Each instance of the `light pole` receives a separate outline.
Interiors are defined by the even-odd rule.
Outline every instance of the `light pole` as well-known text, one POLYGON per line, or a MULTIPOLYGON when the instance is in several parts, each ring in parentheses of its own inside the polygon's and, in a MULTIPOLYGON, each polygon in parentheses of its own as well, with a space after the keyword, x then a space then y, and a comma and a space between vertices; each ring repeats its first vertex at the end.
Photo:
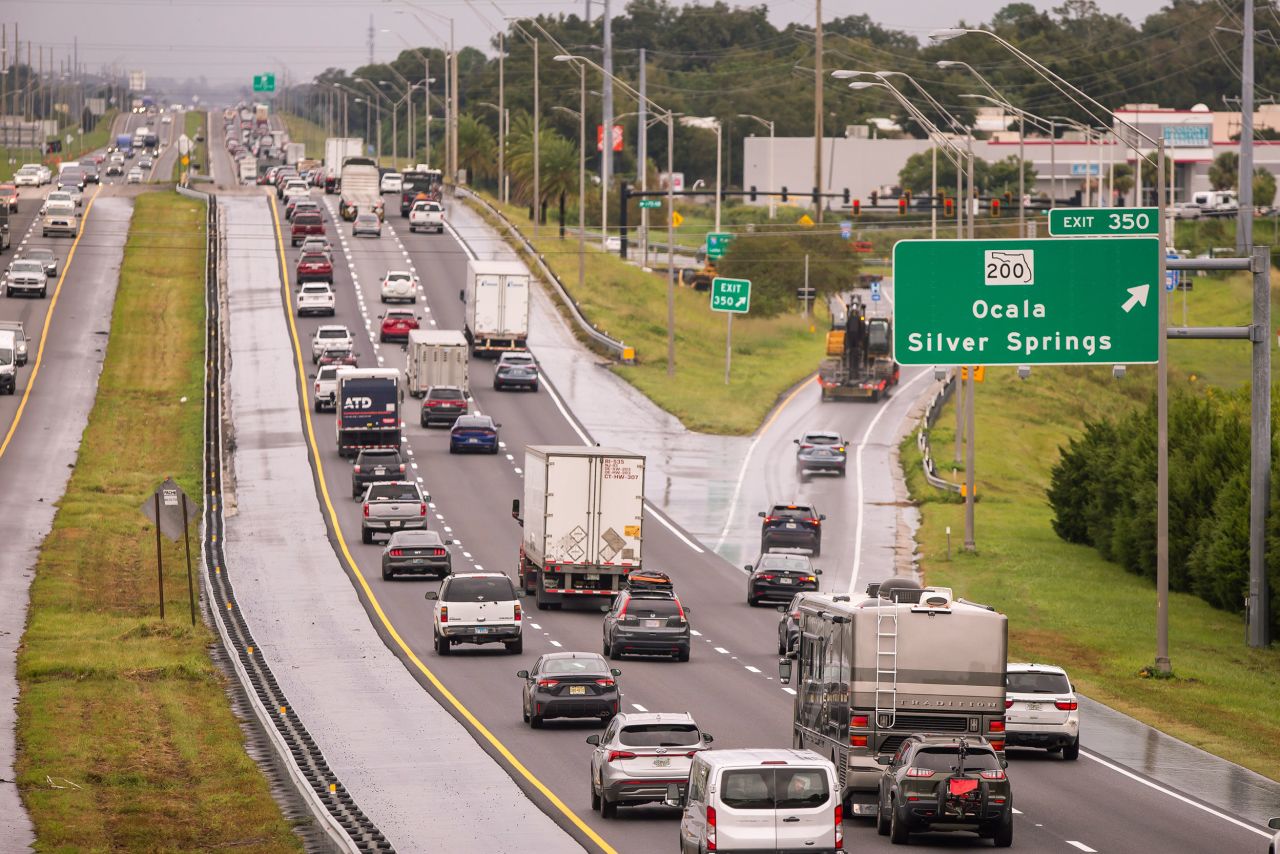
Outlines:
POLYGON ((715 131, 716 141, 715 220, 715 230, 718 234, 721 230, 721 201, 722 197, 721 186, 722 124, 718 118, 711 116, 685 116, 680 118, 680 122, 683 126, 715 131))
POLYGON ((769 206, 769 219, 774 220, 776 212, 776 197, 772 194, 776 189, 774 182, 774 163, 775 121, 766 120, 753 114, 738 114, 739 118, 751 119, 767 127, 769 131, 769 167, 768 172, 770 189, 769 206))
POLYGON ((479 106, 487 107, 495 110, 498 116, 499 132, 499 150, 498 154, 499 176, 499 198, 506 202, 505 189, 507 184, 505 162, 506 133, 509 122, 509 117, 505 108, 497 104, 487 102, 478 102, 479 106))
MULTIPOLYGON (((1019 118, 1019 191, 1018 205, 1019 237, 1026 237, 1025 220, 1025 175, 1025 157, 1024 153, 1025 131, 1025 115, 1020 111, 1015 111, 1019 118)), ((939 60, 937 66, 944 69, 954 67, 963 68, 969 71, 996 99, 1005 104, 1010 102, 983 76, 969 64, 961 61, 947 60, 939 60)))
POLYGON ((578 64, 580 76, 580 110, 576 111, 560 106, 554 106, 553 110, 558 110, 577 117, 579 121, 579 182, 578 215, 578 285, 580 294, 585 285, 585 144, 586 138, 585 119, 586 101, 585 66, 578 64))
MULTIPOLYGON (((1012 112, 1019 117, 1020 127, 1024 127, 1024 123, 1028 121, 1041 130, 1046 130, 1052 139, 1054 132, 1054 122, 1050 119, 1044 118, 1016 107, 997 97, 978 94, 961 94, 960 98, 984 100, 997 106, 1004 110, 1012 112)), ((1055 171, 1056 163, 1053 154, 1053 146, 1051 140, 1051 173, 1055 171)), ((1053 179, 1051 174, 1050 184, 1052 189, 1053 179)))
POLYGON ((379 91, 377 87, 369 80, 361 77, 352 78, 356 82, 364 83, 377 99, 372 102, 375 108, 376 139, 377 163, 381 167, 382 149, 381 101, 385 99, 390 103, 389 99, 379 91))

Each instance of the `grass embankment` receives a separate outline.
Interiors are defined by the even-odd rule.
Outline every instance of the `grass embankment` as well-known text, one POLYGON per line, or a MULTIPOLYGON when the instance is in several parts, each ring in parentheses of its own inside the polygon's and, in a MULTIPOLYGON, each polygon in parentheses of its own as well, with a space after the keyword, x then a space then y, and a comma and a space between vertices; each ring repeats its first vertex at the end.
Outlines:
POLYGON ((324 156, 325 146, 325 140, 328 135, 324 128, 304 118, 291 114, 282 112, 278 114, 284 122, 290 141, 304 144, 306 158, 322 160, 324 156))
MULTIPOLYGON (((1018 380, 1012 368, 989 369, 977 392, 976 467, 979 500, 975 518, 977 554, 963 554, 964 510, 956 497, 938 492, 924 482, 913 437, 903 444, 902 457, 913 497, 922 502, 921 564, 930 583, 954 587, 960 595, 989 603, 1009 615, 1011 657, 1063 664, 1086 694, 1195 745, 1268 776, 1280 780, 1280 705, 1275 702, 1275 686, 1280 679, 1280 649, 1256 650, 1245 646, 1243 618, 1216 610, 1194 595, 1174 593, 1170 598, 1170 640, 1174 679, 1144 679, 1140 673, 1155 657, 1155 594, 1152 584, 1101 558, 1093 548, 1064 542, 1053 532, 1045 490, 1060 447, 1079 432, 1083 421, 1117 413, 1146 399, 1156 385, 1154 367, 1131 367, 1125 380, 1112 380, 1109 368, 1037 368, 1026 382, 1018 380), (952 560, 946 560, 947 526, 952 530, 952 560)), ((1210 383, 1231 388, 1249 378, 1249 348, 1240 341, 1170 341, 1171 388, 1199 389, 1210 383)), ((1249 277, 1240 275, 1224 278, 1197 277, 1188 298, 1188 320, 1192 325, 1243 323, 1249 314, 1249 277)), ((942 475, 951 476, 956 411, 949 404, 931 433, 932 449, 942 475)), ((1170 319, 1180 324, 1182 292, 1174 293, 1170 319)))
MULTIPOLYGON (((207 139, 208 135, 207 122, 207 112, 200 110, 189 110, 184 113, 184 123, 183 132, 191 141, 190 160, 192 171, 203 171, 203 174, 210 174, 211 165, 208 160, 207 139), (201 137, 205 142, 197 142, 197 137, 201 137)), ((181 155, 175 161, 173 172, 173 181, 179 182, 184 171, 181 162, 181 155)))
POLYGON ((65 141, 68 130, 62 129, 58 135, 64 142, 63 152, 59 155, 45 155, 40 151, 30 148, 12 148, 0 147, 0 183, 10 182, 18 168, 25 163, 47 163, 56 170, 55 163, 73 159, 78 159, 88 153, 106 146, 110 137, 112 125, 117 114, 117 110, 109 110, 99 118, 93 130, 83 135, 72 133, 72 146, 66 146, 65 141))
POLYGON ((40 850, 87 851, 301 850, 301 846, 269 794, 267 780, 244 751, 242 734, 206 648, 215 640, 204 623, 190 626, 183 553, 165 539, 167 621, 158 620, 153 529, 138 510, 164 476, 172 474, 190 496, 201 496, 202 425, 204 206, 171 193, 150 193, 137 198, 120 278, 106 360, 76 465, 37 564, 26 631, 18 663, 21 692, 18 713, 18 785, 35 823, 40 850))
MULTIPOLYGON (((666 371, 667 335, 667 276, 649 273, 589 246, 586 250, 585 285, 578 287, 578 251, 576 239, 559 240, 555 223, 542 227, 534 245, 596 327, 636 349, 636 365, 617 365, 612 369, 690 429, 713 433, 748 434, 756 429, 783 391, 814 372, 825 351, 826 316, 805 319, 797 314, 768 318, 734 317, 731 383, 724 383, 726 317, 709 309, 709 294, 684 287, 675 288, 676 374, 668 378, 666 371)), ((528 238, 532 236, 532 220, 518 207, 497 205, 528 238)))

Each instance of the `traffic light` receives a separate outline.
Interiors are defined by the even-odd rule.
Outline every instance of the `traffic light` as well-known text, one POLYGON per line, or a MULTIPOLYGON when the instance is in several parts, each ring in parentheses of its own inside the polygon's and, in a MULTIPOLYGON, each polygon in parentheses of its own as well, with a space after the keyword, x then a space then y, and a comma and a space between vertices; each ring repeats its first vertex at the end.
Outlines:
POLYGON ((991 209, 991 216, 998 218, 1001 214, 1001 201, 997 198, 993 198, 990 203, 991 209))
POLYGON ((1011 191, 1006 191, 1003 195, 1003 199, 1005 204, 1011 204, 1012 200, 1011 191))
POLYGON ((849 188, 843 188, 843 201, 845 205, 849 205, 851 196, 849 188))
POLYGON ((943 201, 944 216, 948 218, 954 217, 955 211, 954 200, 948 196, 943 201))
POLYGON ((901 217, 907 213, 908 201, 906 197, 900 197, 898 200, 898 213, 901 217))
POLYGON ((788 188, 785 186, 781 186, 781 200, 783 204, 787 203, 788 199, 788 188))
POLYGON ((754 202, 757 201, 757 189, 755 185, 752 185, 750 188, 749 195, 750 201, 754 202))
POLYGON ((911 205, 912 193, 910 189, 906 189, 904 192, 904 196, 908 207, 911 205))
POLYGON ((861 203, 860 199, 853 199, 852 202, 852 212, 855 217, 861 217, 861 203))
POLYGON ((876 207, 878 203, 878 192, 874 190, 869 193, 870 198, 870 202, 872 207, 876 207))

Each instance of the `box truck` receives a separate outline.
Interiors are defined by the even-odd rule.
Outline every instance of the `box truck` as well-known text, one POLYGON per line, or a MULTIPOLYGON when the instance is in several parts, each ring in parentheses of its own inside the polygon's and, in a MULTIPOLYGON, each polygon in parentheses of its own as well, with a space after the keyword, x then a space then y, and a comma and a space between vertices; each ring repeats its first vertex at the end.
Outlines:
POLYGON ((351 221, 355 219, 358 213, 374 212, 381 219, 383 215, 384 203, 381 193, 379 168, 373 159, 362 157, 349 157, 342 164, 340 175, 340 192, 339 213, 344 220, 351 221))
POLYGON ((258 175, 257 161, 252 156, 242 158, 239 162, 239 177, 242 183, 255 183, 258 175))
POLYGON ((405 374, 407 390, 414 398, 421 398, 431 386, 458 386, 466 393, 469 389, 468 376, 468 345, 464 334, 458 330, 410 330, 406 350, 407 361, 405 374))
POLYGON ((520 499, 513 501, 512 515, 524 527, 517 574, 526 592, 533 594, 539 609, 558 608, 564 602, 585 600, 609 605, 622 588, 630 572, 641 570, 645 456, 618 448, 578 446, 528 446, 525 454, 523 517, 520 499))
POLYGON ((496 356, 505 351, 525 349, 528 331, 530 275, 523 263, 515 261, 492 261, 470 260, 468 264, 466 286, 461 296, 465 304, 465 333, 473 354, 483 356, 496 356))
POLYGON ((288 142, 284 146, 286 164, 291 165, 298 165, 301 161, 305 159, 305 143, 288 142))
POLYGON ((402 437, 400 406, 400 371, 387 368, 343 368, 339 369, 337 376, 336 437, 340 457, 352 457, 367 448, 400 448, 402 437))
POLYGON ((363 140, 359 138, 327 138, 325 143, 324 160, 324 186, 326 193, 334 194, 340 189, 341 168, 344 161, 351 157, 358 157, 362 156, 363 140))

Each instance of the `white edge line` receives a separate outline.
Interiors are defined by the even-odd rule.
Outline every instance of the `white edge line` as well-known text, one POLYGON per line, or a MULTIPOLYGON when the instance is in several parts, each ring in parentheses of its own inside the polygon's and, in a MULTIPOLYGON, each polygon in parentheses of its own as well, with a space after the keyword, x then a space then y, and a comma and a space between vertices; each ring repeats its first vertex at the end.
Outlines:
MULTIPOLYGON (((862 458, 863 452, 879 420, 889 411, 892 400, 882 406, 867 426, 857 448, 855 459, 856 474, 856 520, 854 537, 853 562, 850 582, 848 590, 853 593, 857 585, 860 568, 863 524, 864 520, 864 491, 862 458)), ((932 374, 927 370, 923 370, 900 387, 894 397, 903 392, 910 386, 922 378, 932 374)))
POLYGON ((725 517, 725 522, 713 551, 719 551, 727 537, 735 517, 742 486, 748 466, 758 444, 764 437, 767 431, 762 429, 751 442, 741 464, 729 507, 725 517))
POLYGON ((1270 833, 1185 796, 1144 778, 1097 755, 1082 749, 1081 755, 1156 791, 1163 793, 1173 798, 1246 830, 1250 831, 1264 838, 1271 837, 1270 833))

